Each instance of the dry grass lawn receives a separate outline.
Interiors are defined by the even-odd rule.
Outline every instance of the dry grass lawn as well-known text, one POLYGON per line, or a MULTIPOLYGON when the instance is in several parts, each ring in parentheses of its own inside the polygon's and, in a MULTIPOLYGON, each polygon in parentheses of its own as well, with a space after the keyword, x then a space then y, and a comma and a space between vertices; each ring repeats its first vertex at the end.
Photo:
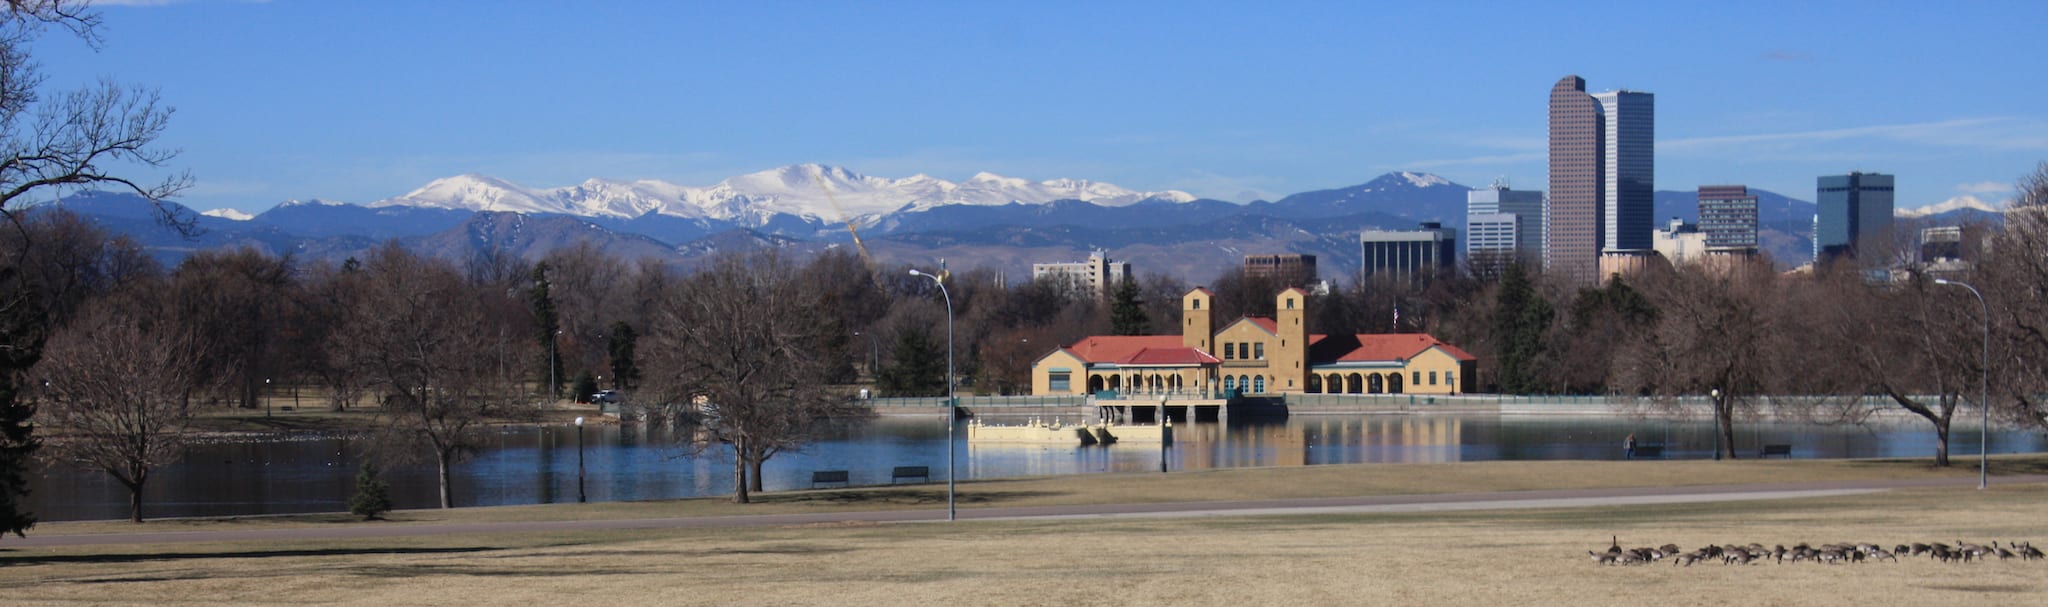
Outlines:
MULTIPOLYGON (((1726 503, 1487 512, 835 525, 765 528, 460 535, 264 544, 155 545, 9 549, 0 539, 0 602, 11 604, 508 604, 709 605, 725 604, 1098 605, 1563 604, 1577 605, 2038 603, 2048 592, 2048 562, 2012 560, 1950 565, 1919 558, 1851 565, 1597 566, 1585 555, 1618 534, 1625 545, 1831 542, 2048 541, 2048 486, 1994 482, 1992 491, 1957 488, 1903 490, 1846 497, 1726 503)), ((1714 484, 1878 474, 1885 477, 1961 474, 1907 462, 1630 463, 1549 462, 1529 464, 1426 466, 1350 466, 1038 479, 962 486, 963 494, 1010 492, 1014 503, 1100 503, 1107 500, 1237 499, 1248 496, 1469 491, 1633 484, 1714 484)), ((591 507, 461 509, 439 520, 530 520, 586 517, 591 507)), ((843 492, 784 493, 762 508, 802 511, 886 505, 903 494, 854 506, 818 497, 843 492)), ((610 505, 609 516, 642 516, 701 507, 709 515, 732 507, 705 500, 610 505)), ((2015 470, 2037 469, 2039 458, 2010 458, 2000 464, 2015 470)), ((338 524, 291 518, 264 525, 338 524)))

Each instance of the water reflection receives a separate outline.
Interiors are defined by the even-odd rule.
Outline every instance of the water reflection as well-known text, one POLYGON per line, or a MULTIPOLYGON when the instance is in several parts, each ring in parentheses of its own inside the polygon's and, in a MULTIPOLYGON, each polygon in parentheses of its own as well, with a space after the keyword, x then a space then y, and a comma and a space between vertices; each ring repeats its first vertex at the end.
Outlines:
MULTIPOLYGON (((1710 458, 1715 440, 1710 422, 1593 417, 1506 417, 1490 415, 1356 415, 1352 416, 1297 416, 1282 420, 1233 420, 1228 426, 1209 423, 1177 426, 1177 442, 1164 452, 1172 470, 1266 466, 1427 463, 1496 460, 1620 459, 1622 438, 1633 432, 1642 445, 1663 445, 1669 458, 1710 458)), ((204 444, 191 446, 183 462, 156 473, 145 496, 147 517, 212 516, 345 510, 362 446, 344 438, 204 444)), ((594 426, 586 428, 585 456, 588 494, 592 501, 654 499, 731 494, 734 463, 721 447, 697 454, 680 447, 672 430, 660 427, 594 426)), ((812 470, 847 470, 854 484, 888 484, 893 466, 930 466, 936 482, 944 478, 946 429, 940 419, 885 418, 845 430, 801 452, 780 454, 764 467, 764 487, 770 491, 807 488, 812 470)), ((566 426, 509 429, 493 435, 488 448, 455 469, 455 493, 459 506, 572 502, 576 499, 576 429, 566 426)), ((957 476, 964 479, 1158 470, 1162 450, 1157 443, 1092 446, 966 443, 962 431, 957 476)), ((1935 439, 1924 423, 1906 421, 1868 427, 1833 427, 1787 424, 1742 424, 1736 438, 1738 452, 1751 458, 1762 444, 1792 444, 1794 458, 1919 457, 1931 455, 1935 439)), ((30 505, 44 521, 125 518, 126 491, 103 474, 53 467, 36 479, 30 505)), ((435 476, 431 464, 395 467, 385 472, 400 508, 424 508, 438 504, 435 476)), ((2041 433, 2009 430, 1992 433, 1992 453, 2037 452, 2048 448, 2041 433)), ((1977 452, 1976 428, 1958 426, 1951 448, 1959 456, 1977 452)))

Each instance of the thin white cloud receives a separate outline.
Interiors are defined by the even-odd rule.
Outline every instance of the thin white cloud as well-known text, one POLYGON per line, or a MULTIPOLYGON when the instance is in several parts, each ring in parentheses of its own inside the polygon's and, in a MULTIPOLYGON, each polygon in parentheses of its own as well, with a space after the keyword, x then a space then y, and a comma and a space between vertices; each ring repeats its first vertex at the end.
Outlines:
POLYGON ((1912 144, 2003 149, 2036 149, 2048 146, 2048 124, 2034 119, 2007 117, 1984 117, 1909 124, 1878 125, 1821 130, 1672 139, 1657 142, 1658 152, 1677 152, 1737 147, 1778 146, 1831 143, 1858 140, 1880 140, 1912 144))
POLYGON ((1995 194, 2006 193, 2012 190, 2013 184, 1994 181, 1958 184, 1954 189, 1967 194, 1995 194))
POLYGON ((1526 152, 1522 153, 1473 156, 1472 157, 1422 160, 1399 163, 1399 166, 1415 169, 1436 169, 1448 167, 1507 165, 1542 161, 1547 158, 1547 152, 1526 152))

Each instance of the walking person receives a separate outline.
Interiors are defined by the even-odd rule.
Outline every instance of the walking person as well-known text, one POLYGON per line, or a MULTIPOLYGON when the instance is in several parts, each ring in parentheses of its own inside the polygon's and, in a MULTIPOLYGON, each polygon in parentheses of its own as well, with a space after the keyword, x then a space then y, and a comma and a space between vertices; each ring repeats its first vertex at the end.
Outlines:
POLYGON ((1624 454, 1626 460, 1633 460, 1635 455, 1636 445, 1635 435, 1631 433, 1624 438, 1624 454))

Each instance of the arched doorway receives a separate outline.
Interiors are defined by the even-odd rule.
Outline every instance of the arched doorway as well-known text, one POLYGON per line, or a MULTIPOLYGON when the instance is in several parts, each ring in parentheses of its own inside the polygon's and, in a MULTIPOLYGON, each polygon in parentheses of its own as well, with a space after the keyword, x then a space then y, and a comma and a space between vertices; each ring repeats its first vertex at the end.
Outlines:
POLYGON ((1253 393, 1257 393, 1262 394, 1266 392, 1266 384, 1264 376, 1255 376, 1253 379, 1253 393))
POLYGON ((1306 380, 1305 392, 1310 393, 1321 393, 1322 389, 1322 379, 1320 375, 1311 373, 1306 380))
POLYGON ((1383 393, 1385 389, 1381 375, 1376 374, 1369 374, 1367 382, 1367 393, 1376 394, 1383 393))
POLYGON ((1103 376, 1090 374, 1088 378, 1087 383, 1087 392, 1091 394, 1102 392, 1106 389, 1106 384, 1103 376))
POLYGON ((1347 388, 1345 392, 1353 394, 1362 393, 1365 388, 1363 380, 1360 374, 1356 373, 1347 374, 1347 388))
POLYGON ((1388 379, 1389 393, 1396 394, 1403 393, 1403 380, 1402 375, 1399 371, 1388 373, 1388 379))

